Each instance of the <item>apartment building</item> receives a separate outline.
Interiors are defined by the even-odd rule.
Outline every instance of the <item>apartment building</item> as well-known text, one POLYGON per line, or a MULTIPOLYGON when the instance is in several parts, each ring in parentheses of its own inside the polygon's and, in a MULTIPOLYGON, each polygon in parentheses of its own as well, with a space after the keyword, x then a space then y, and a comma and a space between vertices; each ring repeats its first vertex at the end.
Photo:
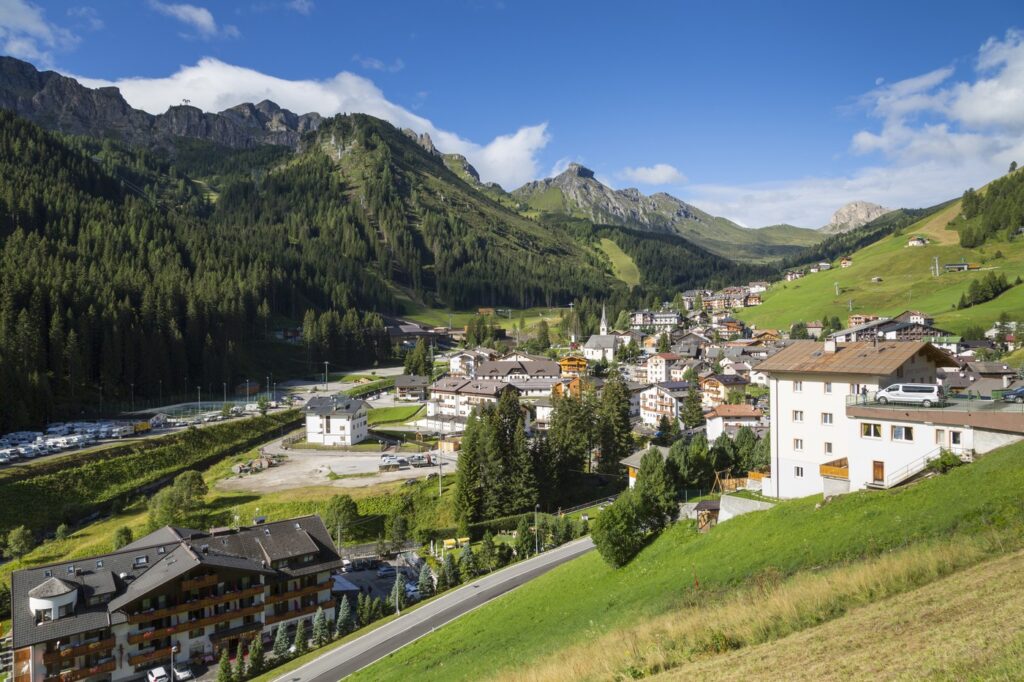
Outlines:
POLYGON ((663 382, 651 385, 640 392, 640 416, 643 423, 652 427, 657 427, 664 416, 672 420, 679 420, 681 408, 689 391, 689 386, 687 382, 680 381, 678 382, 663 382))
POLYGON ((323 608, 329 619, 334 618, 331 572, 343 563, 320 517, 310 516, 246 527, 213 529, 208 532, 166 526, 113 553, 18 570, 12 574, 11 597, 15 682, 76 682, 82 680, 124 680, 141 678, 149 669, 176 660, 216 660, 222 650, 237 651, 239 644, 260 637, 269 646, 279 628, 294 629, 300 620, 310 621, 318 608, 323 608))
POLYGON ((363 441, 368 436, 368 404, 364 401, 343 396, 316 396, 309 399, 304 408, 306 419, 306 442, 332 446, 351 446, 363 441))
POLYGON ((980 409, 968 404, 929 409, 911 405, 879 405, 872 400, 877 390, 898 383, 935 384, 939 368, 957 366, 950 357, 927 342, 886 341, 847 343, 798 341, 763 362, 758 368, 769 376, 771 441, 771 474, 762 485, 766 494, 789 498, 823 493, 834 494, 865 488, 887 488, 899 484, 923 470, 927 461, 946 449, 967 458, 1024 437, 1024 423, 1019 414, 991 404, 980 409))
POLYGON ((439 416, 460 417, 468 417, 475 407, 497 402, 503 390, 518 390, 507 382, 491 379, 466 379, 454 377, 444 377, 430 386, 430 400, 427 404, 429 417, 439 416))

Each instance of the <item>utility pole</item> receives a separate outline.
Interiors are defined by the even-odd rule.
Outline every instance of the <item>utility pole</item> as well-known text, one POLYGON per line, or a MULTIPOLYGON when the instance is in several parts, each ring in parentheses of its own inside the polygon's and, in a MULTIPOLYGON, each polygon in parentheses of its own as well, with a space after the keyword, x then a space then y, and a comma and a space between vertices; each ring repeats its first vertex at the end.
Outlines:
POLYGON ((246 402, 248 402, 250 394, 250 381, 247 377, 246 382, 246 389, 245 398, 246 402))
POLYGON ((838 282, 836 282, 834 283, 835 289, 835 295, 838 297, 840 293, 839 289, 839 285, 838 282))
POLYGON ((329 361, 323 361, 324 367, 324 373, 325 391, 329 390, 328 389, 328 369, 329 361))
POLYGON ((135 411, 134 394, 134 383, 130 383, 131 389, 131 411, 133 412, 135 411))
POLYGON ((539 554, 539 520, 538 522, 539 514, 539 503, 535 505, 535 525, 534 523, 535 531, 535 554, 539 554))
POLYGON ((223 382, 223 403, 225 404, 227 403, 226 392, 226 382, 223 382))
POLYGON ((201 386, 197 386, 197 416, 201 411, 201 386))

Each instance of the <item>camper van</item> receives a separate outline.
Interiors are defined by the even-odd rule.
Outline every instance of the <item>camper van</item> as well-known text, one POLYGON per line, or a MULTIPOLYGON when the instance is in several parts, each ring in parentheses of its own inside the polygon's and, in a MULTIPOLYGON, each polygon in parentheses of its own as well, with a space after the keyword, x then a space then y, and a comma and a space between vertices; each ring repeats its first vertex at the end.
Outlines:
POLYGON ((925 407, 944 404, 944 394, 941 386, 934 384, 894 384, 878 391, 876 399, 879 404, 898 403, 919 404, 925 407))

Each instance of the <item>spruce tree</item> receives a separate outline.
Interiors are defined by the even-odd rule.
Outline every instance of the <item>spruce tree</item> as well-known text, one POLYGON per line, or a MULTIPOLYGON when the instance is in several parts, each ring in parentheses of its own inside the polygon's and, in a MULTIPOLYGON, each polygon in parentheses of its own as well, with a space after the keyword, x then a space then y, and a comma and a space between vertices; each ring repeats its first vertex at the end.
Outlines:
POLYGON ((330 639, 330 633, 325 614, 322 607, 318 607, 313 619, 312 634, 313 646, 317 648, 324 646, 330 639))
POLYGON ((258 632, 249 646, 248 655, 247 677, 253 677, 258 676, 264 671, 265 665, 265 658, 263 649, 262 638, 258 632))
POLYGON ((396 576, 392 589, 389 595, 387 607, 388 611, 394 610, 399 611, 406 606, 405 579, 404 574, 399 572, 396 576))
POLYGON ((705 420, 701 399, 701 394, 699 388, 696 384, 692 384, 685 398, 681 416, 682 421, 687 429, 693 429, 704 424, 705 420))
POLYGON ((665 462, 660 451, 652 447, 642 457, 633 493, 637 503, 636 509, 644 521, 647 529, 658 532, 677 516, 676 491, 666 469, 665 462))
POLYGON ((477 557, 477 563, 480 570, 484 570, 490 572, 495 567, 496 551, 493 535, 489 529, 484 534, 477 557))
POLYGON ((225 646, 222 650, 217 673, 217 682, 234 682, 234 676, 230 659, 228 648, 225 646))
POLYGON ((278 663, 288 656, 290 643, 287 636, 286 628, 283 626, 279 626, 276 633, 272 650, 273 656, 278 663))
POLYGON ((451 553, 447 553, 444 559, 443 566, 443 570, 446 577, 446 588, 452 588, 458 586, 461 582, 458 568, 455 563, 451 553))
POLYGON ((517 559, 522 560, 527 558, 534 553, 535 545, 535 539, 533 535, 530 531, 529 523, 525 515, 519 519, 516 531, 516 539, 515 546, 517 559))
POLYGON ((357 627, 364 627, 370 623, 370 599, 365 593, 360 592, 358 596, 355 614, 357 621, 357 627))
POLYGON ((478 572, 477 562, 471 546, 467 544, 460 557, 459 566, 459 571, 465 581, 471 580, 478 572))
POLYGON ((433 579, 429 565, 425 561, 420 570, 417 583, 418 591, 422 599, 432 596, 434 592, 434 584, 433 579))
POLYGON ((293 642, 296 656, 300 656, 306 652, 308 648, 308 640, 306 632, 305 619, 300 619, 297 623, 293 642))
POLYGON ((348 634, 354 630, 353 623, 353 614, 349 598, 343 595, 339 600, 337 610, 337 614, 335 630, 335 637, 339 638, 348 634))
POLYGON ((629 455, 633 446, 632 437, 632 426, 630 420, 630 401, 628 389, 620 376, 614 376, 605 383, 596 415, 597 444, 601 453, 599 469, 604 473, 619 474, 620 460, 629 455))

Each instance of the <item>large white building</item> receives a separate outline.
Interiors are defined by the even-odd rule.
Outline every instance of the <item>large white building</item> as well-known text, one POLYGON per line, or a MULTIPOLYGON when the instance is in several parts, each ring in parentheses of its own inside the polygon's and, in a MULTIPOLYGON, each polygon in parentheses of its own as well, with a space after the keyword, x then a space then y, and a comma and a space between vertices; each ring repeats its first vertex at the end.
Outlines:
POLYGON ((309 399, 304 408, 306 419, 306 442, 330 446, 351 446, 363 441, 368 436, 368 405, 364 401, 343 396, 318 396, 309 399))
POLYGON ((663 417, 678 421, 680 416, 681 408, 690 389, 688 382, 663 382, 646 387, 640 394, 640 418, 643 423, 652 427, 657 427, 663 417))
POLYGON ((799 341, 776 354, 757 367, 769 376, 770 403, 771 473, 762 483, 764 493, 788 499, 815 494, 836 494, 866 488, 891 488, 921 472, 928 461, 945 449, 967 458, 1022 438, 1024 426, 1019 414, 1000 410, 998 405, 982 412, 958 405, 927 409, 917 406, 876 405, 872 400, 877 390, 897 383, 936 384, 937 368, 956 365, 951 358, 928 343, 889 341, 847 343, 799 341))
POLYGON ((503 389, 519 390, 509 383, 493 379, 467 379, 452 377, 444 377, 430 386, 430 400, 427 404, 429 416, 468 417, 476 407, 491 403, 497 403, 503 389))

